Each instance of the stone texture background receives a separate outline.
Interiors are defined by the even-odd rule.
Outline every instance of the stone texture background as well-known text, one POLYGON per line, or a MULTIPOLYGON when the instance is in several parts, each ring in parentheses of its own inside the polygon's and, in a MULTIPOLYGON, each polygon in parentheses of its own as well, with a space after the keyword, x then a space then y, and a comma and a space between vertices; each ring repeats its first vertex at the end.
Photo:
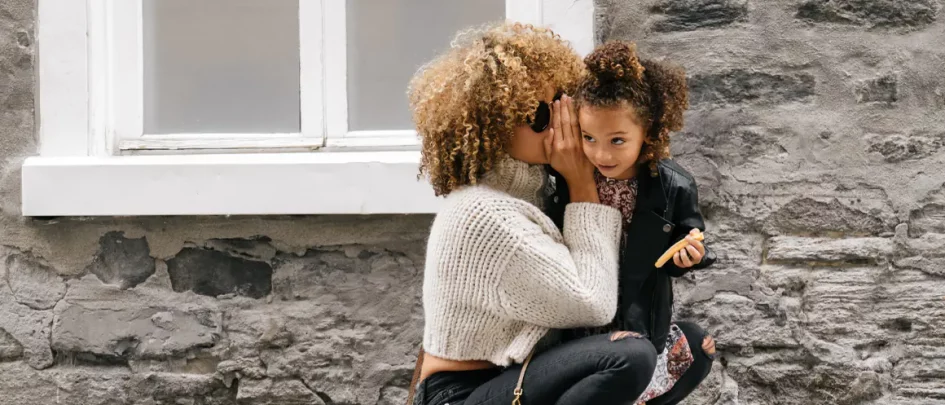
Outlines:
POLYGON ((714 268, 677 282, 677 317, 695 319, 716 334, 723 355, 707 383, 688 404, 945 404, 945 76, 945 2, 933 0, 671 0, 633 1, 599 0, 598 40, 623 39, 637 41, 642 53, 677 61, 685 67, 690 79, 692 105, 684 132, 674 137, 673 154, 699 179, 702 203, 721 262, 714 268))
MULTIPOLYGON (((945 17, 941 0, 598 0, 598 39, 636 39, 644 53, 678 61, 689 71, 693 104, 686 130, 674 138, 674 155, 697 176, 712 239, 722 258, 718 266, 678 282, 678 316, 698 321, 717 335, 722 357, 706 384, 686 404, 945 404, 945 17)), ((402 404, 421 327, 420 282, 428 216, 355 217, 151 218, 30 220, 19 217, 20 164, 37 150, 34 114, 35 0, 3 0, 0 7, 0 404, 164 405, 231 404, 402 404)))

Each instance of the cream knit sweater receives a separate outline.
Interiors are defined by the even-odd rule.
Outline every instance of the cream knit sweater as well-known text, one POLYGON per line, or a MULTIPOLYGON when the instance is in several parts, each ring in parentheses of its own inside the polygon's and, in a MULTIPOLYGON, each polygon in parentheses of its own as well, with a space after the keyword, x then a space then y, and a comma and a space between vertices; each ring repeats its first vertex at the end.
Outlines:
POLYGON ((621 228, 621 213, 614 208, 592 203, 572 203, 566 207, 563 235, 538 206, 547 175, 543 168, 506 158, 477 185, 465 187, 450 194, 433 223, 427 249, 423 290, 423 301, 425 317, 424 350, 437 357, 455 360, 486 360, 501 366, 523 362, 536 343, 552 328, 566 328, 604 325, 611 321, 616 312, 618 277, 618 250, 621 228))

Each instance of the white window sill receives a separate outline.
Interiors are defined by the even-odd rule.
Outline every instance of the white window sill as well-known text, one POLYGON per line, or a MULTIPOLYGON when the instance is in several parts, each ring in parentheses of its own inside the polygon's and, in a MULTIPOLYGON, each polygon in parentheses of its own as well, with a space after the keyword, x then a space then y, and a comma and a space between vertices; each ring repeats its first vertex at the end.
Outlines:
POLYGON ((268 215, 291 214, 411 214, 436 213, 440 203, 429 184, 417 178, 420 153, 416 151, 352 152, 322 151, 310 153, 233 154, 154 156, 86 157, 33 157, 26 160, 22 173, 22 211, 24 216, 136 216, 159 215, 268 215))

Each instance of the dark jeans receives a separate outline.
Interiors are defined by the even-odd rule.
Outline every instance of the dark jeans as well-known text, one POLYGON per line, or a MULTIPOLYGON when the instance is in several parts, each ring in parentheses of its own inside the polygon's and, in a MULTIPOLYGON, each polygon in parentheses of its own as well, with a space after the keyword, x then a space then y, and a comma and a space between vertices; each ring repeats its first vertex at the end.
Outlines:
POLYGON ((680 379, 676 383, 671 390, 666 393, 647 402, 647 405, 673 405, 679 403, 698 387, 701 382, 706 378, 711 370, 713 360, 713 356, 706 354, 702 348, 702 344, 704 337, 708 335, 703 329, 694 323, 686 322, 676 322, 676 324, 682 331, 685 335, 689 344, 693 357, 693 362, 680 379))
MULTIPOLYGON (((647 339, 630 337, 615 341, 610 341, 610 333, 583 338, 560 345, 534 357, 528 367, 523 384, 523 395, 521 400, 524 405, 578 405, 593 404, 597 405, 626 404, 639 396, 648 385, 655 368, 657 352, 647 339)), ((509 368, 459 372, 444 372, 431 375, 418 384, 414 405, 510 405, 522 365, 517 365, 509 368)))

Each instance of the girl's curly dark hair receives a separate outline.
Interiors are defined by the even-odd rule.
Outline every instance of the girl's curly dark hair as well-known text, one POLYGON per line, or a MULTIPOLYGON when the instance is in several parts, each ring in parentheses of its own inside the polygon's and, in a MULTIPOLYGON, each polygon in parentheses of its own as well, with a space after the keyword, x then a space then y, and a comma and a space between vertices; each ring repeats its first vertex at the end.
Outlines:
POLYGON ((680 67, 663 62, 638 58, 635 43, 623 41, 614 41, 598 47, 584 59, 588 73, 581 82, 575 96, 578 106, 589 106, 601 108, 630 108, 639 124, 645 127, 646 135, 638 163, 647 163, 654 174, 659 161, 669 157, 669 135, 671 131, 680 131, 683 126, 683 113, 688 107, 688 92, 684 70, 680 67))

